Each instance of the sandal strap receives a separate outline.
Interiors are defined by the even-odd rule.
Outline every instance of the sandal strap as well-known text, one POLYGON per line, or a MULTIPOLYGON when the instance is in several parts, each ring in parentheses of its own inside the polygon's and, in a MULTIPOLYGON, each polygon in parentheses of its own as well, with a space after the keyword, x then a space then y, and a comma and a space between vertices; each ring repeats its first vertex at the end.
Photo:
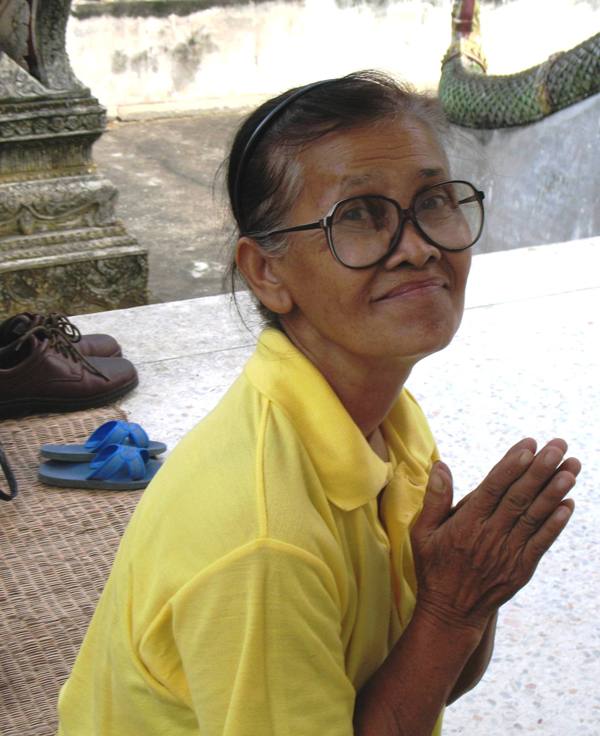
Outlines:
POLYGON ((129 430, 129 436, 132 444, 141 449, 147 448, 150 443, 149 436, 139 423, 128 422, 129 430))
POLYGON ((8 494, 0 488, 0 500, 10 501, 15 498, 18 493, 18 488, 15 476, 1 447, 0 448, 0 466, 3 471, 9 486, 9 492, 8 494))
POLYGON ((92 452, 97 452, 106 447, 113 445, 129 445, 142 449, 148 447, 149 443, 149 438, 147 434, 139 424, 127 422, 122 420, 110 420, 99 427, 92 433, 84 445, 86 449, 92 452))
POLYGON ((127 445, 117 445, 113 444, 101 449, 94 460, 89 463, 91 471, 86 479, 109 480, 117 476, 121 477, 125 474, 132 480, 140 480, 144 478, 149 455, 147 450, 127 445))

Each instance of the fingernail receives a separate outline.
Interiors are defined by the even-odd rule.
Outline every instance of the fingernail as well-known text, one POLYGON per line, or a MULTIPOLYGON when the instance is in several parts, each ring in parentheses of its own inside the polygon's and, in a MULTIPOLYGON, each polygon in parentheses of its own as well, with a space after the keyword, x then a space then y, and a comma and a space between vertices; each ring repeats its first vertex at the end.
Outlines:
POLYGON ((550 447, 544 454, 542 461, 544 466, 549 469, 557 466, 563 456, 563 452, 555 447, 550 447))
POLYGON ((557 521, 562 522, 566 521, 570 517, 572 513, 571 509, 565 506, 560 506, 555 513, 555 517, 557 521))
POLYGON ((437 493, 440 493, 444 491, 445 485, 444 481, 440 473, 434 471, 431 476, 429 486, 431 490, 437 493))
POLYGON ((451 472, 449 466, 444 462, 440 460, 438 460, 435 466, 439 469, 444 469, 449 475, 451 472))
POLYGON ((519 456, 518 461, 521 466, 529 465, 532 461, 534 456, 530 450, 523 450, 519 456))
POLYGON ((572 477, 565 475, 560 475, 556 478, 555 483, 556 487, 559 492, 566 492, 575 485, 574 480, 572 477))

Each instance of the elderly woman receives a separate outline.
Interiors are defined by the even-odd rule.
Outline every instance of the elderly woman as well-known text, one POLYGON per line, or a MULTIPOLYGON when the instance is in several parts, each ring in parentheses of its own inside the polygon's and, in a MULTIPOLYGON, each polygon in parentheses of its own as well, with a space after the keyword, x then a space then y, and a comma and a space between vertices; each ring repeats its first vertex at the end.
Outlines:
POLYGON ((64 736, 322 736, 422 736, 440 733, 443 708, 477 683, 490 660, 498 608, 528 581, 540 559, 568 522, 574 504, 565 498, 581 468, 576 458, 565 459, 566 443, 556 438, 538 452, 533 438, 514 445, 475 489, 453 507, 451 470, 441 462, 425 418, 404 385, 415 363, 449 344, 461 321, 471 251, 483 225, 483 193, 470 183, 453 178, 439 137, 441 118, 436 102, 376 73, 359 73, 290 91, 262 105, 240 126, 229 157, 228 190, 239 233, 234 266, 243 276, 269 322, 255 352, 220 404, 181 442, 144 495, 125 534, 110 577, 72 673, 60 696, 60 733, 64 736))

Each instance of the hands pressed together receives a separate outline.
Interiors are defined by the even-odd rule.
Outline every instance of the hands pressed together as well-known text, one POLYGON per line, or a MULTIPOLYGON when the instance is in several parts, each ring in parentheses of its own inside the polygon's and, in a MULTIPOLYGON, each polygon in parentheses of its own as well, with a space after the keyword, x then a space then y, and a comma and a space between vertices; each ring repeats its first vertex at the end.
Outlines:
POLYGON ((575 504, 565 497, 575 484, 582 464, 575 458, 564 458, 568 446, 563 439, 553 439, 536 454, 536 442, 532 439, 524 439, 511 448, 477 488, 452 508, 452 475, 445 463, 437 462, 432 470, 422 512, 412 531, 412 541, 419 592, 417 606, 423 614, 431 616, 444 626, 467 627, 484 631, 491 616, 531 578, 539 561, 567 524, 575 504))

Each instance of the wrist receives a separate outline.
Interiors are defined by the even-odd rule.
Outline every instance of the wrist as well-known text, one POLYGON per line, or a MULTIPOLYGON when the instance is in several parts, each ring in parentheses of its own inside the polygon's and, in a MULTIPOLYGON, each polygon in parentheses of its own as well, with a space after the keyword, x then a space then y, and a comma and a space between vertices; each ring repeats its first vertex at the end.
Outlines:
POLYGON ((431 629, 436 635, 444 637, 452 637, 452 640, 468 649, 477 647, 489 623, 489 616, 483 616, 467 615, 448 606, 441 605, 429 599, 418 598, 413 615, 413 620, 418 622, 420 626, 431 629))

